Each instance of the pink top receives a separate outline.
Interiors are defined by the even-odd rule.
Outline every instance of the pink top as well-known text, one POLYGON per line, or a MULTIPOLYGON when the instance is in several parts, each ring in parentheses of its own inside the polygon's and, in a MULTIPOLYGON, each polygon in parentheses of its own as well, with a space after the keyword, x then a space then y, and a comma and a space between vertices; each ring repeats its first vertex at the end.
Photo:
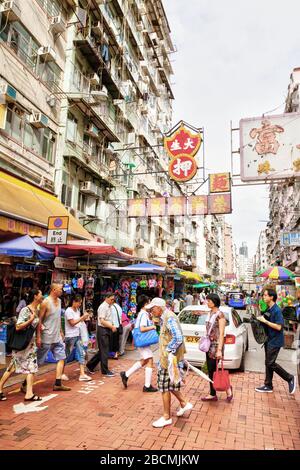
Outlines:
POLYGON ((128 325, 129 323, 130 325, 130 321, 127 315, 123 312, 122 313, 122 325, 123 327, 128 325))

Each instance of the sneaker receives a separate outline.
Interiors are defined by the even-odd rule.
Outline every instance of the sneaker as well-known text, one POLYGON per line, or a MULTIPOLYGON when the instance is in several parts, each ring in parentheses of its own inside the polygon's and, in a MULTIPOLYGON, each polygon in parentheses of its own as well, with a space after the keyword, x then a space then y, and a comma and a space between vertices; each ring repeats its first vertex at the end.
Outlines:
POLYGON ((119 352, 119 357, 122 357, 125 353, 126 352, 121 352, 120 354, 119 352))
POLYGON ((152 423, 152 426, 156 428, 161 428, 165 426, 173 424, 172 423, 172 418, 166 420, 163 416, 156 421, 152 423))
POLYGON ((126 375, 125 371, 121 371, 123 372, 120 372, 121 379, 123 384, 126 389, 127 387, 128 377, 126 375))
POLYGON ((257 392, 264 393, 273 393, 273 389, 270 387, 265 385, 260 387, 255 388, 256 393, 257 392))
POLYGON ((186 407, 181 408, 177 411, 177 415, 178 417, 183 416, 185 412, 191 410, 193 408, 193 404, 192 404, 188 402, 185 406, 186 407))
POLYGON ((65 374, 64 373, 61 377, 61 380, 65 381, 69 381, 69 379, 67 375, 65 374))
POLYGON ((151 385, 148 387, 144 386, 143 388, 143 392, 156 392, 159 390, 151 385))
POLYGON ((54 385, 53 387, 53 391, 69 391, 72 389, 69 387, 67 387, 63 385, 57 386, 59 385, 54 385))
POLYGON ((88 373, 92 375, 96 373, 96 371, 92 370, 90 370, 86 365, 86 371, 87 369, 88 373))
POLYGON ((288 382, 289 388, 289 392, 290 394, 294 394, 296 389, 296 378, 295 376, 288 382))
POLYGON ((92 379, 92 378, 85 374, 86 375, 83 375, 79 377, 79 381, 91 381, 92 379))
POLYGON ((115 377, 115 374, 113 372, 109 371, 105 374, 103 373, 102 372, 102 376, 107 377, 115 377))

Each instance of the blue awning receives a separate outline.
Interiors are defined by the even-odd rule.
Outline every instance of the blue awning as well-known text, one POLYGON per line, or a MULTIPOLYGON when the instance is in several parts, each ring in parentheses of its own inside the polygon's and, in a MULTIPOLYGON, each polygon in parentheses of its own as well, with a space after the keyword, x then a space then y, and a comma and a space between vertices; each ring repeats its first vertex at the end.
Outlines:
POLYGON ((41 260, 50 260, 54 258, 54 253, 51 251, 43 247, 38 245, 30 236, 26 235, 4 242, 0 244, 0 254, 8 256, 23 257, 31 258, 35 257, 41 260))

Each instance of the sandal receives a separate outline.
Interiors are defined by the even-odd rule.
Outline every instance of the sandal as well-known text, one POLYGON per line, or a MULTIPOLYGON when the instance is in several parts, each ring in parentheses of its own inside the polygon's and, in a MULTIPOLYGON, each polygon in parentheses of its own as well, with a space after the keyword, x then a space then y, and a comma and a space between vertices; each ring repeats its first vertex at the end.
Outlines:
POLYGON ((6 401, 7 399, 6 395, 2 392, 0 392, 0 401, 6 401))
POLYGON ((41 401, 42 399, 43 398, 36 395, 33 395, 32 397, 28 399, 24 398, 24 401, 41 401))

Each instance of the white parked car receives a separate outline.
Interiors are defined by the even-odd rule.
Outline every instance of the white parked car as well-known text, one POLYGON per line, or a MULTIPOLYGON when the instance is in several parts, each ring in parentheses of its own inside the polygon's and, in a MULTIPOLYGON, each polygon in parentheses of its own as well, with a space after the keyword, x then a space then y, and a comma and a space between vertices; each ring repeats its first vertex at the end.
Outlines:
MULTIPOLYGON (((237 311, 230 307, 225 306, 221 306, 220 309, 225 315, 226 320, 225 335, 224 362, 224 368, 229 369, 238 369, 244 372, 245 362, 245 352, 248 348, 248 330, 246 324, 244 324, 237 311)), ((206 362, 206 354, 200 351, 198 345, 199 339, 206 334, 206 321, 209 310, 207 306, 203 305, 193 305, 184 308, 179 314, 178 317, 183 331, 187 353, 184 357, 193 365, 199 366, 206 362)))

